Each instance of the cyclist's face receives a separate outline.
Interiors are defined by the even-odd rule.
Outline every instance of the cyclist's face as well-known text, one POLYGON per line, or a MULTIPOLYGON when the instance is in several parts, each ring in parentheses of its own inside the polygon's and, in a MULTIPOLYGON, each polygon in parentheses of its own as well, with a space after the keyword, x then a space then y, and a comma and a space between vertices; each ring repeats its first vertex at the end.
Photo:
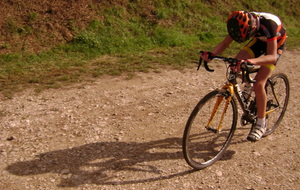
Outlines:
POLYGON ((252 19, 253 27, 250 34, 250 37, 253 37, 256 33, 258 29, 258 18, 257 17, 253 17, 252 19))

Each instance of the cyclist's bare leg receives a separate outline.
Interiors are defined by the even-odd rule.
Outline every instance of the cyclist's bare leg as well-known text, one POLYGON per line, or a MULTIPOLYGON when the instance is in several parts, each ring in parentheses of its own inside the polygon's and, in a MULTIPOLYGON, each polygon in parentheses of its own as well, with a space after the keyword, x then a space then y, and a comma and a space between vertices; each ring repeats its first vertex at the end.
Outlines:
POLYGON ((265 90, 265 85, 268 78, 271 75, 272 71, 272 70, 267 67, 262 66, 258 72, 255 77, 256 82, 254 84, 254 89, 256 100, 257 108, 258 118, 265 118, 266 106, 267 98, 265 90))
POLYGON ((235 58, 238 59, 242 60, 243 59, 248 59, 253 58, 249 53, 249 52, 245 50, 241 50, 236 56, 235 58))
MULTIPOLYGON (((267 99, 266 94, 264 87, 268 78, 270 75, 272 71, 269 68, 265 67, 261 67, 259 71, 255 77, 256 83, 254 83, 254 88, 256 99, 257 108, 258 118, 265 118, 266 107, 266 103, 267 99)), ((247 50, 242 50, 237 54, 236 58, 239 59, 247 59, 252 58, 252 57, 247 50)))
MULTIPOLYGON (((267 80, 270 75, 271 75, 272 71, 272 70, 267 67, 262 66, 258 72, 255 77, 256 82, 254 84, 254 88, 256 99, 257 108, 258 118, 265 118, 266 106, 267 97, 266 96, 265 87, 264 89, 267 80)), ((237 54, 236 58, 239 59, 248 59, 252 58, 252 57, 247 50, 242 50, 237 54)))

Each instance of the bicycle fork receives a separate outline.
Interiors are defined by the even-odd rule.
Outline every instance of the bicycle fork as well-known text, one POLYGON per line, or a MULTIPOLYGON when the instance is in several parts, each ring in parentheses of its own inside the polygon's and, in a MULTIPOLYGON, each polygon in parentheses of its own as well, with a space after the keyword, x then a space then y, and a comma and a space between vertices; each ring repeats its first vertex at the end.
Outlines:
POLYGON ((221 93, 221 94, 217 99, 212 112, 209 120, 208 123, 205 128, 210 131, 212 131, 215 133, 219 133, 222 129, 222 124, 226 113, 230 102, 231 102, 232 98, 232 96, 234 93, 234 88, 232 84, 230 82, 229 84, 225 84, 220 91, 221 93), (224 96, 226 100, 221 117, 218 125, 217 129, 215 129, 211 127, 210 126, 213 120, 216 115, 217 111, 218 111, 220 106, 224 99, 224 96))

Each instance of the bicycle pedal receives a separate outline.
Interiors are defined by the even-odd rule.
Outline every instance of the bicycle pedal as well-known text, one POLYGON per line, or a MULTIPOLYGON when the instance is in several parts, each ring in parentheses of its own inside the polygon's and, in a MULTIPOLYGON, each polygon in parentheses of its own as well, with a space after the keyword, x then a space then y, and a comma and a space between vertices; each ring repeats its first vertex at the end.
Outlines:
POLYGON ((244 119, 241 119, 241 125, 244 126, 248 125, 250 123, 244 119))

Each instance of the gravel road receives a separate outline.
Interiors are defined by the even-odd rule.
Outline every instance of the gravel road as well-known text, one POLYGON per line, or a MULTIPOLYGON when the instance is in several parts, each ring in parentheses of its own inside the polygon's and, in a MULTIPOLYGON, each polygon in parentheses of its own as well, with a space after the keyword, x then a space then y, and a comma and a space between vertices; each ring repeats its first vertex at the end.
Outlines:
POLYGON ((291 88, 291 97, 285 118, 275 133, 253 144, 245 139, 250 127, 238 127, 236 134, 224 157, 214 165, 204 170, 195 171, 184 162, 181 146, 181 140, 186 120, 198 100, 212 89, 219 87, 223 84, 225 77, 225 67, 220 63, 215 72, 210 74, 204 70, 188 69, 183 71, 171 70, 164 70, 159 73, 139 73, 133 79, 127 80, 122 76, 103 76, 92 81, 69 85, 59 89, 49 89, 36 94, 33 89, 27 89, 10 99, 2 99, 0 106, 0 189, 6 190, 37 189, 170 189, 227 189, 257 190, 264 189, 270 189, 295 190, 300 189, 300 152, 298 146, 300 142, 299 113, 299 67, 300 53, 295 51, 287 51, 282 57, 276 72, 283 72, 287 74, 290 80, 291 88))

